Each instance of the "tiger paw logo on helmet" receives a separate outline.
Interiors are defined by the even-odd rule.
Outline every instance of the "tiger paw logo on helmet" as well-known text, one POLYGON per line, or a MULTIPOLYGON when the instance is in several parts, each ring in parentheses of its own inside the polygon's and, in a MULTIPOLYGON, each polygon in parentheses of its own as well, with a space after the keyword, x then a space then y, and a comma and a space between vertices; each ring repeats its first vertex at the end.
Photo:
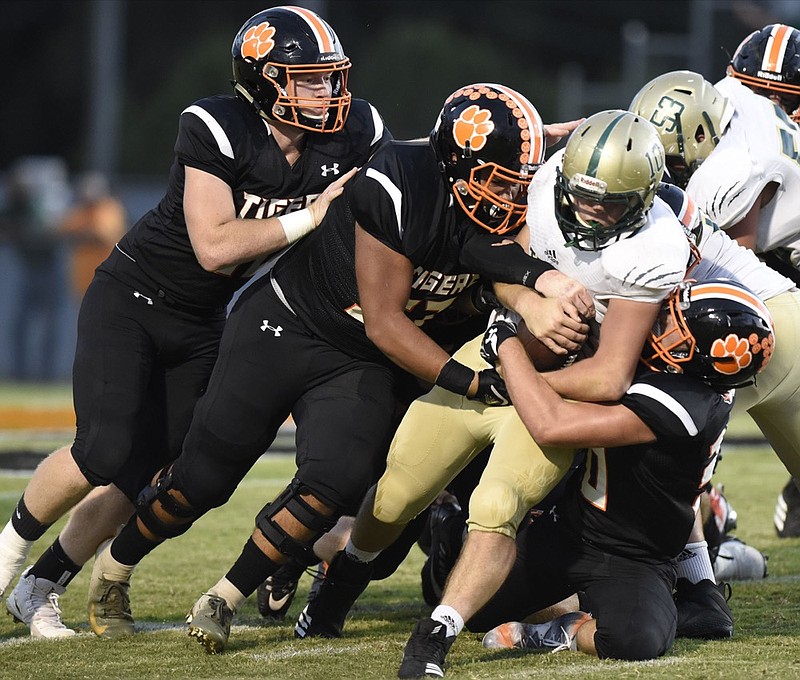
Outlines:
POLYGON ((251 58, 255 60, 263 59, 273 48, 275 44, 273 37, 275 35, 276 29, 267 22, 265 22, 249 28, 243 36, 241 52, 243 58, 251 58))
POLYGON ((481 108, 477 105, 473 104, 462 111, 453 128, 453 136, 457 144, 464 149, 480 150, 485 146, 488 136, 495 130, 495 125, 491 118, 492 114, 489 110, 481 108))
POLYGON ((714 369, 729 376, 737 373, 751 364, 753 360, 753 355, 763 352, 763 362, 765 366, 769 360, 773 350, 773 340, 771 335, 760 341, 757 334, 753 333, 746 339, 734 334, 730 334, 724 339, 717 338, 712 345, 710 355, 721 360, 714 362, 714 369))

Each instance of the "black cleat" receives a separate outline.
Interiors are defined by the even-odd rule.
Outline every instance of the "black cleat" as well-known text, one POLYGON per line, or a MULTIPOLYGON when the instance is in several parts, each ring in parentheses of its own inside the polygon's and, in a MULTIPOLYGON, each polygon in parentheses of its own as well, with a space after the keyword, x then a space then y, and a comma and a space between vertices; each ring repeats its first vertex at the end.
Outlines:
POLYGON ((458 557, 463 544, 466 518, 467 514, 456 503, 443 503, 431 507, 429 522, 430 540, 430 545, 428 557, 421 570, 421 578, 423 597, 428 605, 434 607, 438 604, 441 598, 446 580, 458 557))
POLYGON ((776 505, 774 513, 774 523, 778 537, 783 538, 800 537, 800 492, 794 480, 790 479, 779 496, 776 505))
POLYGON ((446 625, 428 618, 419 621, 405 647, 402 661, 398 673, 398 678, 408 678, 444 677, 445 658, 450 648, 455 640, 455 636, 447 636, 446 625))
POLYGON ((712 639, 732 638, 734 627, 732 614, 727 602, 731 594, 731 586, 725 582, 716 584, 706 578, 695 585, 687 580, 679 577, 674 597, 677 610, 677 624, 676 637, 712 639))
POLYGON ((296 594, 299 579, 304 571, 304 565, 291 561, 282 566, 257 587, 257 606, 260 613, 266 620, 283 620, 296 594))
POLYGON ((316 637, 335 638, 341 637, 347 615, 355 602, 370 582, 373 569, 372 563, 361 563, 340 550, 329 565, 317 592, 310 598, 308 603, 301 613, 295 626, 295 638, 316 637))

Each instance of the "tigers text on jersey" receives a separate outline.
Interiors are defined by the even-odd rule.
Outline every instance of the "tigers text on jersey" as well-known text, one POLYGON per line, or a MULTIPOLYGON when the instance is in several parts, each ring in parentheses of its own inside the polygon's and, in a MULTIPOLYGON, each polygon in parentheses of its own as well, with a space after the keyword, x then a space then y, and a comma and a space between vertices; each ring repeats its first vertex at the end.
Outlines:
POLYGON ((767 184, 773 182, 779 185, 776 196, 760 210, 756 248, 757 253, 765 252, 796 240, 800 231, 800 128, 790 120, 785 112, 765 97, 758 95, 733 77, 726 77, 714 86, 732 102, 736 110, 728 130, 724 133, 715 149, 693 174, 687 186, 687 192, 708 215, 725 230, 740 221, 749 211, 767 184))
POLYGON ((535 257, 552 265, 559 271, 583 284, 593 295, 598 323, 604 318, 609 298, 621 298, 659 304, 684 277, 690 253, 688 242, 682 226, 669 206, 656 197, 645 224, 635 235, 624 238, 598 251, 583 251, 567 245, 556 218, 553 198, 557 167, 562 164, 563 150, 550 158, 536 173, 529 188, 527 223, 530 230, 531 252, 535 257))
POLYGON ((632 558, 659 562, 677 556, 684 546, 694 521, 694 504, 712 474, 733 403, 733 392, 719 393, 692 377, 641 369, 621 401, 651 429, 658 439, 652 443, 602 449, 590 449, 587 453, 585 474, 571 481, 577 487, 558 507, 559 521, 563 521, 586 540, 609 552, 632 558))
POLYGON ((697 267, 689 273, 690 278, 701 282, 713 279, 731 279, 740 283, 764 300, 768 300, 795 287, 793 281, 778 273, 766 265, 749 249, 739 245, 737 241, 731 238, 702 212, 686 192, 672 184, 661 183, 658 190, 658 196, 668 204, 684 226, 688 236, 697 246, 702 258, 697 267))
POLYGON ((491 234, 469 220, 453 206, 452 194, 445 183, 428 140, 391 141, 383 146, 345 187, 342 197, 332 203, 320 227, 279 261, 272 272, 273 283, 289 308, 315 333, 351 355, 381 361, 386 359, 367 337, 364 331, 355 271, 355 223, 392 250, 405 256, 415 266, 406 313, 419 326, 449 306, 462 291, 483 275, 492 280, 522 284, 528 276, 549 268, 531 258, 516 244, 493 246, 504 241, 504 237, 491 234))
POLYGON ((235 96, 219 95, 197 101, 182 112, 167 191, 159 205, 140 219, 119 243, 113 267, 107 264, 109 273, 130 283, 149 285, 163 292, 167 300, 191 312, 224 308, 232 295, 263 261, 240 265, 224 273, 209 273, 200 266, 190 243, 183 208, 185 166, 193 167, 214 175, 231 187, 237 216, 241 218, 265 218, 304 208, 333 181, 351 168, 363 164, 382 141, 390 137, 375 109, 364 100, 354 100, 344 130, 333 134, 307 133, 302 154, 294 166, 289 166, 266 121, 257 114, 252 106, 235 96))

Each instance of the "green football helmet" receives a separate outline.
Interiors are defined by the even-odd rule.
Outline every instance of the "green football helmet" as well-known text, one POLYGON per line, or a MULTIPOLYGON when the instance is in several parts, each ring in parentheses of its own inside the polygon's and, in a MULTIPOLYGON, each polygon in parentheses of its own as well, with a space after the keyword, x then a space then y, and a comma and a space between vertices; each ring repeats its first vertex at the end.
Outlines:
POLYGON ((560 228, 570 246, 583 250, 596 251, 634 234, 644 225, 664 171, 664 150, 655 128, 642 117, 624 110, 606 110, 590 116, 572 133, 567 143, 555 187, 555 213, 560 228), (592 219, 591 212, 599 210, 607 216, 603 219, 592 219), (587 207, 594 207, 587 214, 587 207))
POLYGON ((630 105, 630 110, 651 122, 658 132, 665 149, 666 164, 672 178, 681 188, 685 188, 691 176, 714 149, 730 123, 734 110, 732 103, 698 73, 687 71, 673 71, 657 77, 646 84, 636 95, 630 105))

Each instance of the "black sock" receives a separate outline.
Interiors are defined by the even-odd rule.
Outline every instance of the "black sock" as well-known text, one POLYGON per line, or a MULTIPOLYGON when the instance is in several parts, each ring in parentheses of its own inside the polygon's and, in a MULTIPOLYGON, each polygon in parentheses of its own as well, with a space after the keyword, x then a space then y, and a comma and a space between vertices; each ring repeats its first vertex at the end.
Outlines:
POLYGON ((25 504, 23 495, 20 499, 15 509, 12 514, 11 521, 13 527, 19 536, 28 541, 36 541, 43 535, 52 524, 43 524, 34 517, 27 508, 25 504))
POLYGON ((66 587, 81 569, 81 566, 77 565, 68 557, 60 543, 58 537, 55 542, 45 551, 29 572, 37 578, 43 578, 66 587))
POLYGON ((123 528, 119 534, 114 540, 111 545, 111 554, 113 558, 122 564, 127 565, 137 565, 148 554, 164 541, 153 541, 143 536, 138 526, 137 518, 134 516, 123 528))
POLYGON ((240 556, 226 575, 227 580, 239 590, 245 597, 249 597, 266 578, 274 573, 281 566, 272 560, 261 551, 251 537, 245 545, 240 556))

